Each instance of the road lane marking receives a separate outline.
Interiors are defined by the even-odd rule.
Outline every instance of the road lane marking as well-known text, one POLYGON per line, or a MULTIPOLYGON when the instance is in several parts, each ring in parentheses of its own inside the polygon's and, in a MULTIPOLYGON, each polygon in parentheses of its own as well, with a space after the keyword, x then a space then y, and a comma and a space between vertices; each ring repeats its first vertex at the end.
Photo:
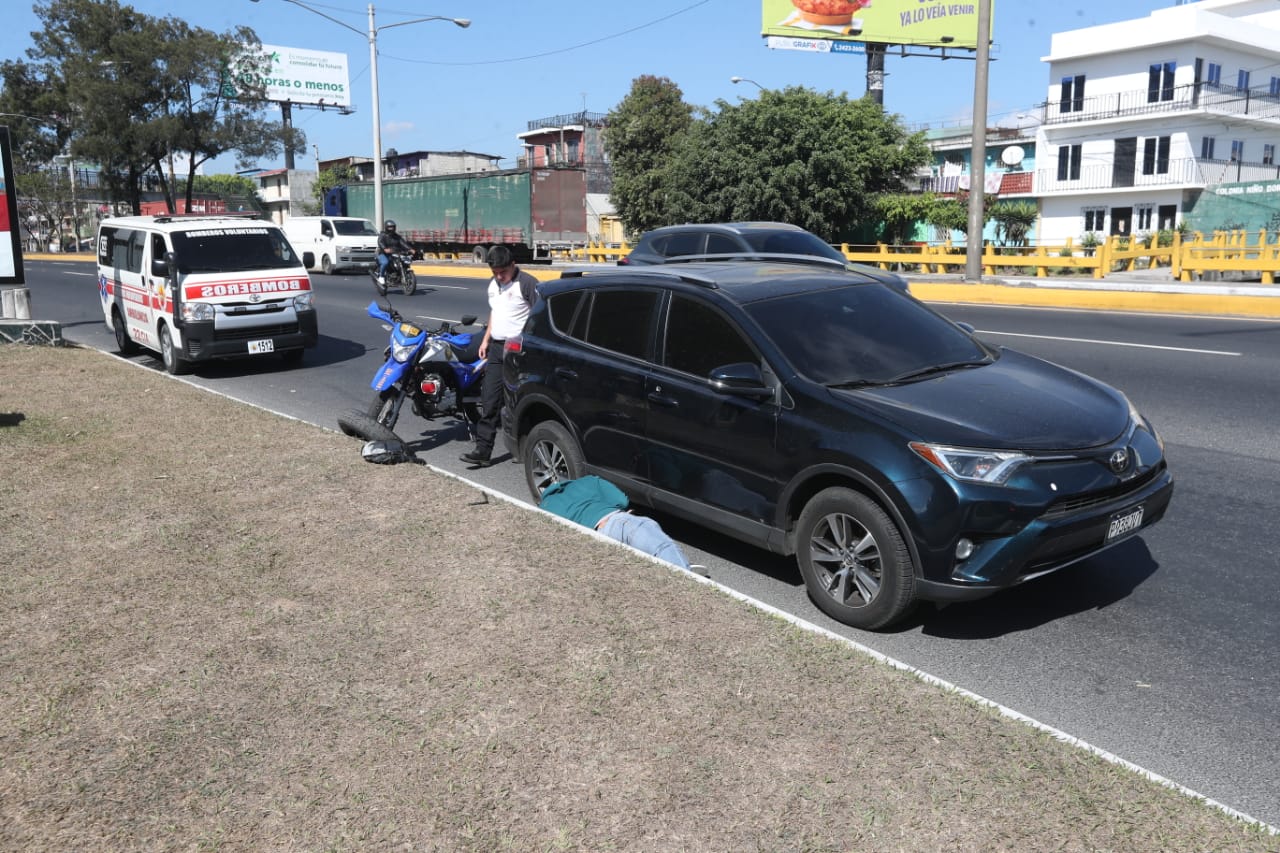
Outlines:
POLYGON ((991 330, 978 330, 978 334, 996 335, 1035 339, 1137 348, 1190 353, 1237 357, 1243 356, 1241 352, 1236 352, 1142 344, 1137 343, 1053 336, 1006 332, 991 330))

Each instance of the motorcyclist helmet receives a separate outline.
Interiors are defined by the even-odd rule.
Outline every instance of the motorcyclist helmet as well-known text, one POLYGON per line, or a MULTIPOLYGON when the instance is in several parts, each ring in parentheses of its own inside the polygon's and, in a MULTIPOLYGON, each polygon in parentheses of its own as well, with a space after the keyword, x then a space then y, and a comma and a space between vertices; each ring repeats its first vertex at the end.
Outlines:
POLYGON ((388 219, 384 224, 384 228, 386 231, 394 233, 396 230, 397 226, 395 221, 388 219))

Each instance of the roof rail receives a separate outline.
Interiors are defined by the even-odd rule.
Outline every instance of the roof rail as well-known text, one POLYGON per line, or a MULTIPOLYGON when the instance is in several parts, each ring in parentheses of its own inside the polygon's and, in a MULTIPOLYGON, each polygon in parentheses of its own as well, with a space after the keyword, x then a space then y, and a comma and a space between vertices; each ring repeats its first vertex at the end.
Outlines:
POLYGON ((636 276, 647 277, 673 278, 688 283, 718 290, 719 286, 714 278, 682 270, 669 269, 661 265, 639 267, 612 267, 607 270, 591 270, 587 269, 567 270, 561 273, 561 279, 601 276, 625 275, 633 280, 636 276))
POLYGON ((665 264, 743 260, 794 262, 810 264, 825 265, 837 268, 846 268, 847 262, 816 255, 788 253, 764 252, 733 252, 727 253, 670 256, 666 258, 665 264))

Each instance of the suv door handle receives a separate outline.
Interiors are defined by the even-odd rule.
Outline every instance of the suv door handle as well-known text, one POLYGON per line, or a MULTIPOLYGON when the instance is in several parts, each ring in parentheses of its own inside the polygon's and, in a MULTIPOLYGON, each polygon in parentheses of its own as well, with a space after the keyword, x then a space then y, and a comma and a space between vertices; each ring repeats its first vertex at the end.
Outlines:
POLYGON ((647 395, 647 399, 653 404, 671 408, 678 407, 679 403, 677 399, 668 395, 664 394, 659 391, 652 391, 647 395))
POLYGON ((576 371, 565 367, 556 367, 554 373, 558 378, 572 381, 578 378, 576 371))

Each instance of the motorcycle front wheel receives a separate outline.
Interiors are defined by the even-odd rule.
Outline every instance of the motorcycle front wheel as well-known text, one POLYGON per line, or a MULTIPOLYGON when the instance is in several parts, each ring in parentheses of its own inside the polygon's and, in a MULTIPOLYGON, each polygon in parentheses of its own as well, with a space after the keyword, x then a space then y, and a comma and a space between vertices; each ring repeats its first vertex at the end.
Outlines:
POLYGON ((416 274, 412 269, 406 268, 403 274, 403 290, 406 295, 412 295, 416 290, 416 274))
POLYGON ((394 388, 375 393, 364 413, 368 418, 388 428, 393 430, 395 426, 395 404, 399 392, 394 388))

